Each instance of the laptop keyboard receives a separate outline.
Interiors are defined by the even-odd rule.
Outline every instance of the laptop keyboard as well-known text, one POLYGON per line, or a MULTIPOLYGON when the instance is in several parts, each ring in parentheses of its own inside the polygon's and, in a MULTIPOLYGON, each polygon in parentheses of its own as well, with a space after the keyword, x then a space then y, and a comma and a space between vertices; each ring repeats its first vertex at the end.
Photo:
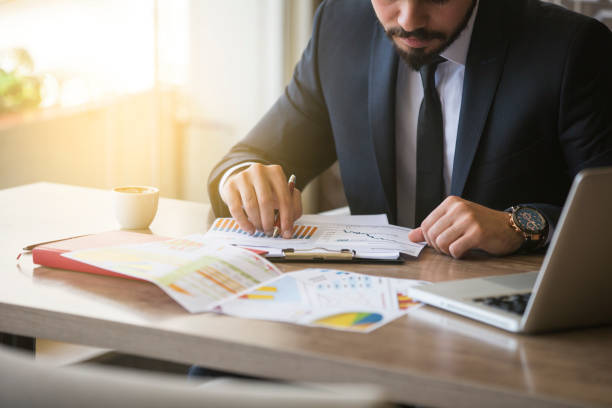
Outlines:
POLYGON ((518 294, 498 296, 477 298, 473 299, 474 302, 482 303, 482 304, 493 307, 521 315, 523 314, 525 310, 530 297, 532 293, 521 293, 523 294, 518 294))

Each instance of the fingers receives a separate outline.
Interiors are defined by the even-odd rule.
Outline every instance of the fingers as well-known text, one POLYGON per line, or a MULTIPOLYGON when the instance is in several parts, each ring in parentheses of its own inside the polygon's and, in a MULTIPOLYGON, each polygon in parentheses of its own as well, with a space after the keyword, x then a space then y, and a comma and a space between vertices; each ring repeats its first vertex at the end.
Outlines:
POLYGON ((451 196, 446 199, 422 222, 421 227, 411 233, 415 239, 424 238, 431 247, 438 251, 452 256, 456 258, 462 258, 470 249, 480 249, 494 255, 503 255, 511 253, 520 247, 523 237, 512 229, 508 220, 508 214, 502 211, 494 210, 460 198, 451 196))
POLYGON ((284 184, 286 190, 286 181, 282 168, 277 165, 266 166, 260 164, 256 165, 252 165, 248 173, 250 184, 251 182, 256 193, 258 204, 259 215, 261 222, 258 229, 262 230, 268 235, 272 235, 274 224, 274 211, 278 206, 278 196, 279 186, 284 184))
POLYGON ((451 204, 449 198, 446 199, 425 218, 421 224, 422 233, 427 244, 432 247, 438 252, 442 252, 436 243, 437 236, 443 229, 449 225, 450 221, 447 219, 434 230, 432 228, 444 218, 451 204))
POLYGON ((254 225, 257 230, 262 231, 264 230, 262 226, 262 217, 260 216, 259 195, 258 193, 252 185, 244 183, 240 186, 239 190, 241 194, 242 204, 244 211, 247 215, 250 222, 254 225))
POLYGON ((268 235, 272 235, 275 222, 275 209, 279 209, 281 229, 285 236, 290 236, 294 221, 301 216, 301 195, 299 191, 290 192, 287 184, 287 180, 281 166, 271 165, 254 164, 243 170, 229 177, 222 189, 222 197, 228 206, 231 214, 237 221, 242 229, 252 234, 257 230, 263 231, 268 235))
POLYGON ((238 223, 241 229, 251 234, 255 232, 256 228, 248 219, 243 209, 241 196, 238 190, 229 186, 227 187, 224 186, 224 197, 229 210, 231 215, 238 223))
POLYGON ((451 243, 448 250, 451 256, 457 259, 462 258, 466 252, 473 248, 477 247, 477 238, 476 234, 465 234, 458 239, 451 243))
POLYGON ((478 209, 471 202, 452 196, 446 199, 422 222, 420 230, 426 242, 437 251, 457 258, 461 257, 469 250, 478 246, 479 243, 477 233, 480 229, 477 218, 474 214, 478 209))
POLYGON ((438 251, 446 253, 443 248, 441 248, 438 242, 438 237, 449 228, 453 225, 453 219, 446 212, 438 211, 436 214, 436 210, 440 210, 441 205, 424 220, 422 224, 423 235, 424 235, 428 244, 438 251))
MULTIPOLYGON (((455 222, 451 222, 448 226, 439 232, 433 234, 436 247, 439 251, 448 255, 454 256, 450 250, 450 246, 460 239, 465 235, 468 225, 462 220, 456 220, 455 222)), ((438 224, 434 227, 437 228, 438 224)))
POLYGON ((259 217, 261 222, 258 229, 265 232, 266 235, 272 235, 273 231, 275 218, 274 211, 276 207, 274 194, 268 184, 256 184, 255 187, 258 205, 258 214, 254 217, 259 217))
POLYGON ((416 243, 425 241, 425 238, 423 232, 421 227, 414 229, 410 232, 408 236, 411 241, 416 243))

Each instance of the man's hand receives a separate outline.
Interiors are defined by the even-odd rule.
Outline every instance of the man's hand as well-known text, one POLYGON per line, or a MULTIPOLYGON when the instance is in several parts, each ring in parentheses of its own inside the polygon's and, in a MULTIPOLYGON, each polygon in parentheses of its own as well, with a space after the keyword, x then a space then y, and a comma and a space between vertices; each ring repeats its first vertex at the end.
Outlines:
POLYGON ((287 179, 280 165, 264 165, 256 163, 230 176, 222 187, 221 192, 222 198, 228 207, 232 217, 236 219, 241 229, 252 234, 257 230, 264 232, 271 236, 274 228, 274 211, 276 208, 279 212, 281 230, 283 238, 291 238, 293 223, 302 215, 301 192, 296 188, 290 195, 287 179))
POLYGON ((423 220, 421 226, 411 231, 409 238, 414 242, 421 242, 425 241, 436 250, 459 259, 470 249, 480 249, 494 255, 504 255, 512 253, 519 249, 524 239, 520 233, 512 229, 509 223, 509 217, 508 213, 491 209, 455 196, 449 196, 423 220))

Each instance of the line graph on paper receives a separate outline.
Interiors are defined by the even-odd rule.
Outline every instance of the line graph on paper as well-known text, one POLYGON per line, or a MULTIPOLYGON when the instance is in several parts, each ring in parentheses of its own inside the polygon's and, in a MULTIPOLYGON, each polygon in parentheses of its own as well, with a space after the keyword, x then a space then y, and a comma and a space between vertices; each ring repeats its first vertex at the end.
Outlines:
POLYGON ((345 225, 335 225, 326 229, 320 237, 320 242, 339 244, 344 242, 352 244, 357 244, 361 243, 370 245, 375 244, 387 246, 389 245, 401 247, 405 245, 408 240, 408 231, 403 230, 386 226, 367 226, 345 225))
POLYGON ((411 230, 403 227, 391 225, 366 225, 335 223, 308 223, 296 222, 290 239, 285 239, 280 236, 272 237, 261 232, 250 234, 240 228, 237 222, 230 218, 218 218, 205 235, 206 238, 252 248, 267 248, 276 251, 288 248, 303 250, 322 249, 332 251, 337 251, 343 249, 349 249, 377 259, 378 254, 386 252, 385 256, 397 257, 396 253, 400 252, 418 257, 423 245, 413 243, 408 237, 411 230))

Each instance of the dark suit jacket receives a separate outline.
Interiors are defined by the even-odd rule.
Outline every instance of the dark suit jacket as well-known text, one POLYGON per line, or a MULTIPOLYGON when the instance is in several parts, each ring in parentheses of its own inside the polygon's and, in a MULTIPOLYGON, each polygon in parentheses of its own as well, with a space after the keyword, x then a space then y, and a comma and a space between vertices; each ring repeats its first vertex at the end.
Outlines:
MULTIPOLYGON (((554 227, 573 178, 582 168, 612 165, 612 32, 595 20, 536 0, 480 0, 467 59, 451 189, 451 194, 500 210, 519 204, 532 204, 542 209, 554 227)), ((250 133, 229 152, 209 177, 209 190, 215 215, 228 214, 218 195, 217 184, 223 172, 238 162, 252 160, 282 165, 287 174, 295 173, 300 188, 337 159, 349 205, 353 214, 386 212, 393 224, 396 219, 395 109, 398 56, 378 21, 368 0, 328 0, 316 12, 312 37, 284 93, 250 133)))

